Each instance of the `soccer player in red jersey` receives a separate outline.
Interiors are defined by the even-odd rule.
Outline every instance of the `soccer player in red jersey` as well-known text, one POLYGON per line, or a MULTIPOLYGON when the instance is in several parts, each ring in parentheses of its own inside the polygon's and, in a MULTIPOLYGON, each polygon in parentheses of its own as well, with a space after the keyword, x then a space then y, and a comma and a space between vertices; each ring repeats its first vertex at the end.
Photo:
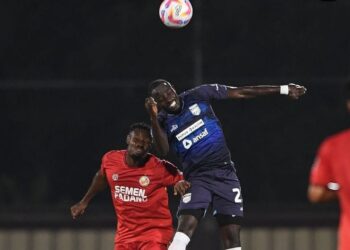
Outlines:
MULTIPOLYGON (((314 164, 311 171, 310 178, 310 184, 308 190, 308 197, 311 202, 325 202, 337 199, 339 200, 341 212, 338 236, 338 250, 350 250, 350 128, 331 136, 322 142, 320 147, 314 164)), ((350 113, 350 82, 347 87, 347 108, 350 113)))
POLYGON ((115 250, 165 250, 173 235, 172 218, 168 206, 167 186, 174 185, 174 193, 183 195, 190 184, 184 180, 181 172, 171 163, 160 159, 149 153, 152 143, 152 137, 149 126, 143 123, 136 123, 131 126, 127 138, 127 150, 113 150, 107 153, 103 156, 100 170, 97 172, 88 190, 82 200, 71 207, 71 214, 74 220, 84 213, 91 199, 100 191, 109 186, 118 222, 115 240, 115 250))

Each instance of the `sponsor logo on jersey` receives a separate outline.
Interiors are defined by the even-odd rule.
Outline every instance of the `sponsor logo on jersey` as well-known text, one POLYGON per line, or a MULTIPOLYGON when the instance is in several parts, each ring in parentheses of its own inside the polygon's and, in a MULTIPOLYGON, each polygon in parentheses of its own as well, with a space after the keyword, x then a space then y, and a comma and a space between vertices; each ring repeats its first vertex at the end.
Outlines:
POLYGON ((183 130, 178 134, 177 133, 176 138, 179 140, 177 141, 181 141, 189 135, 204 125, 204 121, 201 119, 200 119, 188 127, 183 130))
POLYGON ((182 142, 185 149, 189 149, 192 145, 192 141, 187 139, 184 139, 186 140, 182 140, 184 141, 182 142))
POLYGON ((204 131, 203 131, 192 139, 193 140, 187 139, 183 140, 183 142, 182 142, 185 149, 189 149, 194 143, 196 143, 209 134, 207 130, 207 129, 206 127, 204 131))
POLYGON ((145 189, 138 188, 134 187, 120 186, 116 185, 115 187, 114 196, 115 199, 119 199, 125 202, 139 202, 139 203, 143 202, 147 202, 147 197, 145 194, 145 189))
POLYGON ((195 143, 202 139, 203 138, 208 135, 208 132, 206 127, 204 131, 203 131, 198 135, 193 138, 193 142, 195 143))
POLYGON ((118 179, 118 174, 114 173, 113 175, 112 173, 112 179, 113 181, 117 181, 118 179))
POLYGON ((140 185, 144 187, 148 186, 150 182, 150 179, 146 176, 141 176, 139 180, 140 185))
POLYGON ((189 108, 189 109, 194 116, 196 116, 200 115, 201 111, 200 106, 199 108, 198 104, 193 104, 195 105, 191 105, 189 108))
POLYGON ((189 203, 191 200, 191 193, 185 193, 187 194, 183 195, 182 200, 183 203, 189 203))
POLYGON ((170 132, 171 132, 175 131, 178 127, 178 125, 177 124, 173 124, 171 127, 170 132))

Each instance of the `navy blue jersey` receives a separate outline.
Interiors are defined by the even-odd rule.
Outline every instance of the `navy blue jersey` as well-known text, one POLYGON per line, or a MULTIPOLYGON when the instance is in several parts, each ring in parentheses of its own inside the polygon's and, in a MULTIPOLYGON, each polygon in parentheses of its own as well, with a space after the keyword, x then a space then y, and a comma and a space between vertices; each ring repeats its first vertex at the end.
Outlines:
POLYGON ((184 92, 179 95, 182 102, 181 112, 178 114, 172 114, 161 111, 158 116, 160 124, 167 134, 170 147, 172 148, 180 159, 182 164, 183 170, 186 176, 193 171, 197 169, 210 168, 221 165, 226 165, 231 162, 230 155, 220 123, 213 111, 211 106, 210 101, 214 99, 224 99, 228 98, 227 87, 223 85, 215 84, 203 85, 184 92))

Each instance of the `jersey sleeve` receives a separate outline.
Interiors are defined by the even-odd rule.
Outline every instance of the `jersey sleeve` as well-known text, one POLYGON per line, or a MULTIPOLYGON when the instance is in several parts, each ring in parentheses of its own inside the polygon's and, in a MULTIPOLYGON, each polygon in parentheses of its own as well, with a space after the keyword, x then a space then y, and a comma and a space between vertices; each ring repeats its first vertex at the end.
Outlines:
POLYGON ((100 171, 102 175, 105 175, 106 164, 106 160, 107 156, 108 153, 104 155, 101 160, 100 171))
POLYGON ((206 84, 197 87, 192 90, 194 95, 196 95, 199 99, 206 100, 211 100, 215 99, 218 100, 223 99, 227 99, 228 97, 228 93, 227 86, 219 84, 206 84))
POLYGON ((322 143, 319 149, 314 163, 311 170, 310 179, 310 184, 315 185, 325 186, 329 183, 331 182, 335 182, 332 168, 331 153, 331 146, 328 140, 322 143))
POLYGON ((175 185, 178 181, 183 180, 183 175, 181 171, 173 164, 167 161, 163 160, 161 163, 163 167, 164 171, 163 178, 163 185, 166 186, 170 186, 175 185))

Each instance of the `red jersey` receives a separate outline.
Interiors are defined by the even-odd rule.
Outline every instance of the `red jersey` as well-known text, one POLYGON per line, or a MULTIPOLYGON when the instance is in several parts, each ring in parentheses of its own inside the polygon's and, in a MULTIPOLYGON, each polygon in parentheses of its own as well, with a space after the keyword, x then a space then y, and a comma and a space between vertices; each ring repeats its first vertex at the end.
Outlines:
POLYGON ((338 194, 341 210, 339 232, 339 250, 350 250, 350 129, 347 130, 327 138, 321 145, 315 162, 311 172, 310 183, 316 185, 327 186, 328 183, 333 182, 339 184, 339 188, 338 194))
POLYGON ((117 229, 115 242, 122 243, 127 243, 137 241, 154 241, 167 244, 171 239, 173 235, 172 218, 168 205, 168 201, 167 186, 173 185, 183 179, 182 174, 174 165, 166 161, 160 159, 150 154, 149 159, 144 166, 136 167, 132 167, 127 165, 125 160, 126 150, 115 150, 107 153, 103 156, 101 168, 107 179, 110 189, 115 210, 117 217, 117 229))

